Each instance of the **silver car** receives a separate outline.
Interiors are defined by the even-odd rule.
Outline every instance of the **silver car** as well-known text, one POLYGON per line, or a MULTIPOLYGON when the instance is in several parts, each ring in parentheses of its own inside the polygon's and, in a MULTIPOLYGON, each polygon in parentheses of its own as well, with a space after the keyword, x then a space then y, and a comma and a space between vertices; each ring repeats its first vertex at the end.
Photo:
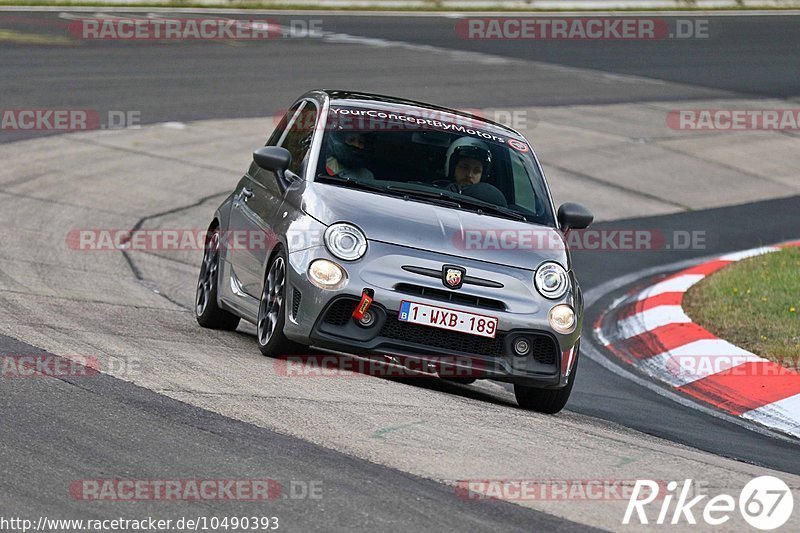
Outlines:
POLYGON ((512 382, 519 405, 548 414, 561 411, 569 397, 577 370, 583 303, 564 236, 566 231, 588 227, 593 217, 583 206, 567 203, 556 211, 540 165, 526 139, 510 128, 472 115, 432 105, 373 94, 322 90, 306 93, 293 104, 264 146, 254 152, 250 168, 215 212, 209 228, 197 289, 196 314, 200 326, 233 331, 241 318, 256 325, 258 346, 265 355, 276 357, 315 352, 382 359, 388 365, 414 366, 424 372, 467 383, 477 378, 512 382))

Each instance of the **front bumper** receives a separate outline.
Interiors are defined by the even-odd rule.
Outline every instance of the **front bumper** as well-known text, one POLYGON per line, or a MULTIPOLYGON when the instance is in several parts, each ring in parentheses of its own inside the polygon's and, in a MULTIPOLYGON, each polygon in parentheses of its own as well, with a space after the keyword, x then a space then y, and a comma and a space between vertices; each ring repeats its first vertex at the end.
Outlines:
POLYGON ((546 300, 535 292, 529 271, 380 243, 370 242, 369 252, 361 260, 350 263, 338 262, 347 270, 348 282, 336 291, 320 289, 309 282, 306 273, 310 262, 318 258, 334 260, 323 246, 290 253, 289 258, 285 335, 294 341, 323 349, 360 355, 384 354, 389 358, 409 360, 439 357, 460 374, 546 388, 559 388, 567 385, 570 368, 574 365, 573 349, 580 335, 582 308, 572 292, 555 301, 546 300), (494 339, 399 321, 397 316, 402 300, 407 300, 498 317, 498 332, 494 339), (403 269, 410 265, 418 269, 441 270, 442 265, 454 263, 466 268, 468 276, 501 284, 501 288, 467 284, 457 291, 445 289, 441 280, 403 269), (561 335, 551 330, 547 318, 549 310, 558 303, 569 303, 576 311, 578 324, 571 335, 561 335), (365 287, 374 289, 374 301, 371 307, 377 318, 368 328, 359 325, 350 317, 365 287), (531 347, 525 356, 515 355, 512 345, 521 337, 525 337, 531 347))

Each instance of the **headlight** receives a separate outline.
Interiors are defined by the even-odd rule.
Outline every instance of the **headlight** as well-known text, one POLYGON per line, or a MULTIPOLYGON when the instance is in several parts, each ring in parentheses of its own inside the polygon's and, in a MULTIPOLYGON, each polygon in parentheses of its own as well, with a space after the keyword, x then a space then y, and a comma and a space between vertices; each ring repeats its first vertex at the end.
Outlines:
POLYGON ((345 278, 345 274, 342 268, 335 263, 326 259, 317 259, 310 264, 308 271, 308 276, 310 281, 317 286, 324 289, 337 289, 345 278))
POLYGON ((548 319, 551 327, 557 332, 563 334, 568 334, 573 332, 576 325, 575 314, 573 310, 569 305, 564 304, 560 304, 553 307, 549 312, 548 319))
POLYGON ((367 247, 367 239, 361 230, 357 227, 348 223, 336 223, 327 228, 324 235, 325 245, 331 254, 340 259, 347 261, 351 261, 359 259, 366 253, 367 247))
POLYGON ((569 281, 566 271, 558 263, 552 262, 544 262, 537 270, 534 276, 534 283, 536 288, 545 298, 552 299, 557 299, 563 296, 569 288, 569 281))

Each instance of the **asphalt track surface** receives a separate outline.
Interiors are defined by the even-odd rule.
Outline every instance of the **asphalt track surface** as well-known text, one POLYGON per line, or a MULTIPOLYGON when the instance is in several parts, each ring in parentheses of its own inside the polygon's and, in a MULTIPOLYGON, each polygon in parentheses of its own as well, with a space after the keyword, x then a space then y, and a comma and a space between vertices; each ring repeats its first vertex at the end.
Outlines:
MULTIPOLYGON (((63 380, 15 380, 3 385, 2 449, 0 455, 5 473, 0 489, 3 516, 30 516, 33 510, 49 510, 51 516, 107 519, 109 511, 135 513, 136 517, 156 516, 160 519, 207 516, 277 516, 290 531, 408 531, 410 526, 430 531, 454 528, 529 532, 531 526, 554 531, 589 531, 593 529, 500 501, 472 502, 459 498, 450 487, 380 466, 305 442, 195 408, 112 377, 93 376, 63 380), (193 472, 197 479, 262 479, 265 471, 284 488, 279 496, 255 508, 251 502, 179 502, 166 508, 157 502, 140 502, 114 505, 104 501, 88 509, 85 501, 69 497, 63 489, 78 479, 106 479, 108 472, 136 472, 139 479, 185 479, 185 472, 193 472)), ((29 354, 44 353, 4 338, 2 350, 29 354)))
MULTIPOLYGON (((4 108, 57 107, 140 111, 142 123, 240 117, 265 116, 285 109, 298 95, 313 87, 358 89, 383 94, 401 94, 409 98, 460 108, 585 104, 754 96, 790 98, 800 96, 800 80, 795 74, 800 68, 800 16, 717 17, 709 20, 709 39, 608 42, 540 41, 535 42, 470 40, 459 38, 455 31, 456 19, 443 18, 343 16, 301 16, 245 15, 240 18, 277 20, 288 26, 293 20, 320 23, 323 31, 342 44, 324 47, 315 39, 279 39, 233 45, 217 42, 172 43, 101 41, 85 41, 73 46, 32 46, 5 41, 0 52, 3 66, 0 88, 4 108), (451 61, 437 61, 433 51, 431 60, 411 63, 397 59, 396 47, 370 48, 346 43, 349 35, 455 51, 451 61), (590 69, 600 76, 586 76, 574 68, 590 69)), ((64 37, 68 21, 53 13, 12 13, 0 15, 3 29, 64 37)), ((27 136, 2 132, 0 140, 27 136)))
MULTIPOLYGON (((357 55, 348 53, 348 44, 328 48, 308 39, 230 46, 220 43, 171 44, 87 43, 77 46, 0 43, 2 108, 139 109, 144 123, 269 115, 283 109, 300 93, 312 87, 354 87, 461 107, 473 107, 628 102, 743 96, 767 96, 796 100, 800 92, 800 16, 713 18, 711 27, 716 39, 661 43, 605 43, 601 55, 592 43, 551 42, 521 47, 512 42, 478 43, 453 37, 453 19, 321 17, 326 31, 477 53, 443 64, 411 65, 393 61, 393 46, 357 55), (605 84, 579 70, 557 66, 584 68, 610 75, 605 84), (526 61, 525 68, 515 68, 517 59, 526 61)), ((303 530, 359 529, 432 530, 463 528, 510 530, 579 529, 584 527, 504 502, 485 502, 477 507, 456 497, 452 488, 198 409, 110 377, 88 380, 21 380, 3 383, 0 462, 10 474, 0 478, 0 499, 11 514, 23 514, 33 501, 67 514, 87 510, 57 489, 77 478, 107 477, 108 473, 133 472, 141 478, 170 477, 170 473, 196 472, 198 477, 248 477, 248 473, 268 469, 277 480, 322 479, 328 489, 324 502, 279 500, 269 509, 303 530), (124 427, 112 422, 124 418, 124 427)), ((609 371, 585 357, 568 410, 609 421, 719 455, 795 474, 800 473, 797 444, 772 438, 680 406, 609 371)), ((712 237, 706 250, 628 254, 615 251, 574 254, 584 292, 614 278, 653 266, 797 238, 800 225, 800 197, 602 224, 598 228, 704 229, 712 237)), ((0 14, 1 27, 55 35, 64 30, 55 14, 0 14)), ((213 504, 187 504, 169 511, 177 516, 214 512, 213 504)), ((1 336, 0 352, 28 353, 35 349, 1 336)), ((587 326, 613 295, 587 311, 587 326)), ((31 136, 0 131, 0 140, 8 142, 31 136)), ((473 397, 466 389, 443 385, 445 393, 473 397)), ((112 507, 97 505, 89 512, 103 517, 112 507)), ((151 509, 144 503, 135 512, 151 509)), ((225 513, 238 510, 226 504, 225 513)))

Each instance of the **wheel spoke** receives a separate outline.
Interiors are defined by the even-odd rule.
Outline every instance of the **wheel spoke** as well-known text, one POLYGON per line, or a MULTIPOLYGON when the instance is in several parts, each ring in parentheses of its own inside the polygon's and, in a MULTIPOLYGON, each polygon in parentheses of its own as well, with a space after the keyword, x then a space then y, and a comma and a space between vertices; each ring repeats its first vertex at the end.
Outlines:
POLYGON ((283 258, 279 257, 272 263, 267 274, 259 307, 258 332, 258 337, 262 346, 266 345, 273 336, 277 326, 283 301, 285 270, 283 258))
POLYGON ((216 280, 218 260, 219 233, 215 231, 206 244, 204 250, 204 254, 199 276, 196 297, 196 313, 198 316, 203 314, 212 298, 212 293, 216 280))

